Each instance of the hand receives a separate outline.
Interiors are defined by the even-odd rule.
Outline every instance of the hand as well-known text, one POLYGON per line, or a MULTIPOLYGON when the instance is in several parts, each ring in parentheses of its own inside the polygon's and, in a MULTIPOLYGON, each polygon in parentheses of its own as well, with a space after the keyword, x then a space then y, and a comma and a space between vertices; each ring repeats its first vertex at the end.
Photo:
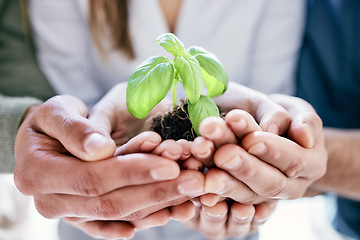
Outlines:
MULTIPOLYGON (((15 147, 16 166, 15 171, 15 182, 20 191, 25 194, 34 196, 35 203, 38 210, 42 215, 48 218, 59 218, 70 217, 81 222, 78 226, 91 233, 108 237, 112 234, 117 234, 120 230, 127 229, 123 234, 115 237, 129 237, 133 232, 135 228, 126 221, 136 221, 142 218, 156 213, 163 218, 165 212, 157 213, 168 206, 185 202, 192 196, 203 192, 203 175, 188 171, 180 174, 179 167, 176 162, 155 154, 143 153, 130 154, 112 157, 115 151, 115 145, 108 132, 87 119, 87 110, 84 104, 78 99, 67 96, 59 96, 51 99, 39 108, 32 108, 26 116, 18 132, 15 147), (95 160, 109 158, 103 161, 86 162, 81 160, 95 160)), ((138 142, 139 149, 151 140, 138 142)), ((155 147, 160 146, 155 144, 152 151, 164 152, 155 147)), ((164 221, 160 219, 159 224, 164 221)))
POLYGON ((128 112, 126 105, 126 93, 127 83, 120 83, 111 89, 90 111, 89 118, 93 123, 102 128, 105 132, 109 133, 116 143, 117 147, 125 143, 130 139, 141 132, 149 130, 150 122, 146 120, 153 118, 152 117, 157 114, 172 110, 172 104, 170 100, 166 98, 153 108, 145 119, 137 119, 128 112))
POLYGON ((275 200, 270 200, 257 205, 249 205, 228 201, 221 201, 210 207, 203 205, 199 202, 197 202, 197 210, 195 215, 191 220, 186 223, 186 225, 201 232, 210 239, 224 239, 234 237, 243 237, 257 231, 259 226, 265 223, 275 208, 277 201, 275 200))
POLYGON ((215 152, 214 162, 219 169, 211 169, 206 173, 205 191, 231 198, 238 202, 252 204, 259 203, 269 198, 282 199, 293 199, 301 197, 311 183, 318 179, 325 173, 327 156, 325 149, 321 121, 311 106, 303 100, 281 95, 273 96, 279 103, 281 98, 284 107, 278 107, 269 99, 264 98, 252 99, 256 104, 247 103, 247 107, 251 113, 259 119, 252 119, 251 116, 246 116, 246 112, 239 110, 229 112, 224 120, 212 118, 204 120, 199 129, 201 135, 210 140, 215 141, 215 146, 222 146, 215 152), (256 130, 257 121, 263 124, 263 129, 275 129, 279 133, 286 133, 290 138, 286 138, 269 132, 256 130), (285 121, 278 118, 282 115, 291 119, 285 121), (259 114, 259 109, 264 109, 260 112, 267 114, 259 114), (236 143, 241 142, 241 147, 236 143), (274 125, 278 127, 269 127, 274 125))

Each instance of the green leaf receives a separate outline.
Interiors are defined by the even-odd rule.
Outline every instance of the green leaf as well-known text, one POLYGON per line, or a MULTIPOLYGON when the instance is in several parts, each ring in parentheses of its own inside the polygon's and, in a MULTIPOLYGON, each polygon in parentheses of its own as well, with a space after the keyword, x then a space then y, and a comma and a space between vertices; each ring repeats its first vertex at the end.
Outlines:
POLYGON ((201 73, 201 69, 198 61, 193 57, 189 55, 183 55, 185 56, 180 56, 175 58, 174 61, 175 67, 179 74, 185 91, 189 102, 194 103, 198 101, 202 92, 203 84, 203 77, 201 73))
POLYGON ((164 49, 175 56, 183 55, 185 52, 184 45, 174 34, 170 33, 166 33, 159 36, 156 40, 164 49))
POLYGON ((202 72, 208 92, 207 93, 208 96, 213 97, 221 95, 227 90, 228 84, 228 76, 226 71, 221 63, 213 53, 207 51, 200 47, 193 46, 189 48, 188 52, 197 59, 201 67, 202 72))
POLYGON ((138 66, 132 74, 128 82, 126 94, 126 102, 128 110, 132 115, 138 118, 145 118, 152 108, 160 102, 167 94, 170 90, 174 79, 174 67, 172 62, 165 57, 161 56, 151 57, 138 66))
POLYGON ((189 101, 188 107, 188 111, 190 120, 197 135, 200 135, 198 131, 200 123, 207 117, 212 116, 220 116, 219 110, 213 99, 207 96, 201 95, 200 99, 195 104, 191 104, 189 101))

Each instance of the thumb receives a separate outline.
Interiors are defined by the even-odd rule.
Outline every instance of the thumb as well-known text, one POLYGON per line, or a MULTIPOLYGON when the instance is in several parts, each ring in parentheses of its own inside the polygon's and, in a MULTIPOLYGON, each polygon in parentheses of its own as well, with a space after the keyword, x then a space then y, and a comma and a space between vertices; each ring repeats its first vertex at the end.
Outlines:
POLYGON ((50 99, 43 104, 35 116, 35 126, 42 132, 58 140, 70 153, 83 160, 90 161, 104 159, 113 156, 116 147, 108 132, 96 126, 86 118, 88 113, 87 108, 83 102, 77 98, 70 96, 57 96, 50 99))

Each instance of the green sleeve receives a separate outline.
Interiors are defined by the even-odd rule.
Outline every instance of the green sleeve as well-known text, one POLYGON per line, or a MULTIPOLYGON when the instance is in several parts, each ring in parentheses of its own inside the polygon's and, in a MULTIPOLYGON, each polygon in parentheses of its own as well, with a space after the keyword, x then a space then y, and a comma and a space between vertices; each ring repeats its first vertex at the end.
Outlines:
POLYGON ((29 106, 36 104, 41 104, 41 100, 45 100, 53 96, 54 92, 44 76, 38 67, 31 38, 28 25, 26 0, 0 0, 0 173, 13 173, 15 163, 14 156, 14 143, 17 132, 25 113, 29 106))
POLYGON ((24 115, 29 107, 33 105, 41 104, 42 102, 38 99, 27 97, 6 97, 0 95, 0 159, 0 173, 13 173, 15 164, 14 152, 14 148, 15 138, 19 127, 22 121, 24 115))
POLYGON ((38 66, 30 34, 30 28, 28 23, 26 1, 16 0, 1 0, 0 3, 0 94, 7 96, 30 96, 45 100, 54 95, 54 92, 41 71, 38 66))

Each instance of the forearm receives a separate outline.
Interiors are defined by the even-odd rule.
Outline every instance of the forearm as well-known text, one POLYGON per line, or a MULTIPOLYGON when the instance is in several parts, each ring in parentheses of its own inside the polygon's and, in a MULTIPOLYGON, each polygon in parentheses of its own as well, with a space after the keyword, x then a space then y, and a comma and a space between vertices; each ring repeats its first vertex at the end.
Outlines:
POLYGON ((41 103, 41 101, 34 98, 24 97, 7 97, 0 95, 0 173, 13 173, 15 164, 14 153, 14 145, 15 139, 18 129, 25 114, 29 106, 35 105, 41 103))
POLYGON ((360 147, 360 129, 352 130, 344 130, 325 128, 326 147, 328 152, 328 160, 327 171, 324 177, 311 186, 311 190, 322 192, 332 192, 342 196, 360 200, 360 147))

